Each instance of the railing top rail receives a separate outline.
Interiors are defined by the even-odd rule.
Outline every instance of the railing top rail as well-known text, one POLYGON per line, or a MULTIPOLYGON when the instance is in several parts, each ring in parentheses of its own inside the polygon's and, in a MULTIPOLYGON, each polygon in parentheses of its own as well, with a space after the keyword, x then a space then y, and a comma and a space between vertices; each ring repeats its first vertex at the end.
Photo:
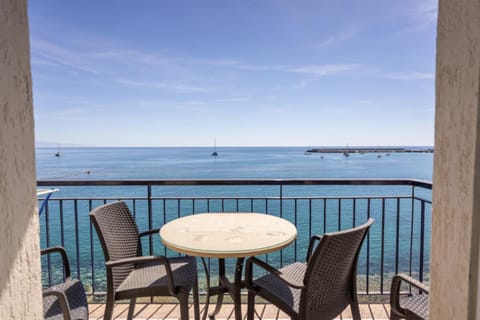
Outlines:
POLYGON ((157 180, 143 179, 107 180, 41 180, 37 181, 37 186, 141 186, 145 185, 158 186, 221 186, 234 185, 236 186, 243 185, 336 185, 404 185, 431 189, 432 185, 431 181, 412 179, 350 179, 347 178, 343 179, 161 179, 157 180))

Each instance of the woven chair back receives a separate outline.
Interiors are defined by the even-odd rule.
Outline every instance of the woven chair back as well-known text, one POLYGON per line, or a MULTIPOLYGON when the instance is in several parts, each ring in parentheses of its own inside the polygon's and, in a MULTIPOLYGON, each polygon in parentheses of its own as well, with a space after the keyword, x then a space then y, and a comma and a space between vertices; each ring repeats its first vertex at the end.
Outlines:
MULTIPOLYGON (((121 201, 109 203, 96 208, 91 211, 90 216, 92 222, 95 228, 100 240, 106 261, 113 261, 125 258, 135 257, 142 254, 139 239, 139 232, 135 221, 127 205, 121 201)), ((112 277, 114 290, 120 285, 120 284, 133 269, 135 265, 131 264, 112 268, 112 277)))
POLYGON ((356 268, 358 256, 364 239, 370 227, 375 220, 369 219, 366 223, 358 227, 348 230, 325 234, 312 255, 309 261, 304 281, 308 286, 302 291, 300 303, 300 319, 313 319, 317 320, 328 319, 332 319, 345 309, 356 297, 356 287, 356 268))

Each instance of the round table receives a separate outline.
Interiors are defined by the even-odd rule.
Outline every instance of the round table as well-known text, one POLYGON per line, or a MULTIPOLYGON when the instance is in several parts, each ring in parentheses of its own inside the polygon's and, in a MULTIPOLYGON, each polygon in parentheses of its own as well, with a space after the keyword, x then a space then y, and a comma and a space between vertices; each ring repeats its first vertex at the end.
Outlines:
POLYGON ((208 311, 209 297, 218 294, 217 305, 211 317, 212 318, 219 312, 223 299, 223 293, 229 292, 234 302, 235 310, 235 319, 241 319, 241 310, 240 291, 242 287, 242 276, 243 264, 245 257, 258 255, 280 250, 293 242, 297 235, 296 227, 290 222, 279 217, 258 213, 204 213, 184 217, 174 220, 164 225, 160 230, 160 236, 163 243, 169 249, 192 256, 201 257, 207 276, 207 299, 204 316, 204 320, 208 311), (219 258, 219 287, 210 287, 210 276, 204 258, 219 258), (225 258, 237 258, 234 281, 233 286, 225 275, 225 258))

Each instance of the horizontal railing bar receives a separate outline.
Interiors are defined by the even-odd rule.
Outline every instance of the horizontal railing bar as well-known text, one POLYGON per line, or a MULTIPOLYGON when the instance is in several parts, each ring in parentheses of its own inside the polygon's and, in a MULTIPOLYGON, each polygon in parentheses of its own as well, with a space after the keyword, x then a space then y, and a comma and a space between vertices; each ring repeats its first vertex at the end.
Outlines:
POLYGON ((203 185, 218 185, 220 186, 233 185, 237 186, 242 185, 330 185, 400 185, 420 187, 428 189, 432 189, 432 183, 428 181, 412 179, 247 179, 227 179, 223 180, 211 179, 194 180, 190 179, 170 180, 153 180, 143 179, 141 180, 41 180, 37 181, 37 186, 123 186, 168 185, 172 186, 177 185, 190 186, 203 185))
MULTIPOLYGON (((200 200, 271 200, 277 200, 281 199, 286 200, 335 200, 339 199, 343 200, 364 199, 411 199, 411 196, 397 196, 390 195, 386 196, 323 196, 319 197, 311 196, 289 196, 285 197, 271 196, 270 197, 264 196, 247 196, 239 197, 217 196, 188 196, 184 197, 180 196, 174 197, 151 197, 150 200, 193 200, 191 199, 200 200)), ((61 197, 51 198, 50 201, 61 200, 67 201, 80 200, 84 201, 95 200, 116 200, 120 199, 125 200, 148 200, 148 197, 131 197, 118 196, 114 197, 77 197, 73 198, 65 197, 61 197)), ((428 202, 429 201, 419 198, 417 200, 428 202)), ((37 200, 43 200, 45 199, 39 198, 37 200)))
POLYGON ((432 204, 432 200, 419 197, 416 196, 412 198, 415 200, 416 200, 424 202, 430 204, 432 204))

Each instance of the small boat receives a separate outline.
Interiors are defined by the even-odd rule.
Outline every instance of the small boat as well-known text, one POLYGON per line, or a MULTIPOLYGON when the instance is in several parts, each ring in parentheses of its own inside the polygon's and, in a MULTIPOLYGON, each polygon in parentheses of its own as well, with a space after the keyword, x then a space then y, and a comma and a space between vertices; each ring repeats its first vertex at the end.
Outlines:
POLYGON ((55 157, 61 157, 61 153, 60 152, 56 152, 58 153, 55 153, 55 157))
POLYGON ((216 140, 214 140, 214 150, 211 154, 211 156, 215 157, 219 155, 218 154, 216 150, 216 140))
POLYGON ((348 158, 350 156, 349 152, 349 148, 347 143, 345 151, 343 153, 344 157, 348 158))

